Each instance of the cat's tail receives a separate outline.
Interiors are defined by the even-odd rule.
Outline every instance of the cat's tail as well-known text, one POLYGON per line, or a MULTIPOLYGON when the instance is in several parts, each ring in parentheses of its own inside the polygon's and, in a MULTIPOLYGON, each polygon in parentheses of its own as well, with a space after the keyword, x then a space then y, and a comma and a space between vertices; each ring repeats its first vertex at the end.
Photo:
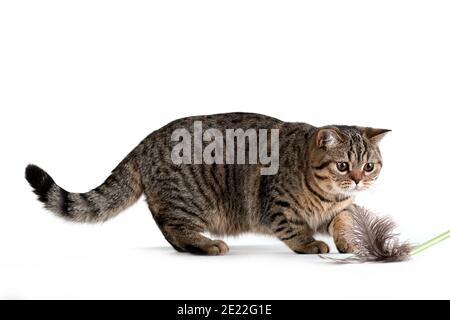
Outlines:
POLYGON ((39 200, 44 203, 44 207, 61 217, 71 221, 82 222, 103 222, 113 217, 137 201, 143 192, 141 176, 135 162, 128 158, 122 161, 102 185, 86 193, 71 193, 58 186, 50 176, 42 169, 34 165, 27 166, 25 176, 37 195, 39 200))

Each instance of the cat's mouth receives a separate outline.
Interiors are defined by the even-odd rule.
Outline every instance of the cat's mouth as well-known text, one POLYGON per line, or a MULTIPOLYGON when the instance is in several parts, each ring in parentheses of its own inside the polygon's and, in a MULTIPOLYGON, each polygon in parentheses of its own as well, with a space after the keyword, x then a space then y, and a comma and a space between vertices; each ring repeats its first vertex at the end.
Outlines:
POLYGON ((353 184, 353 185, 342 187, 339 188, 340 193, 341 193, 347 196, 351 196, 354 195, 359 192, 367 190, 368 188, 367 186, 360 184, 353 184))

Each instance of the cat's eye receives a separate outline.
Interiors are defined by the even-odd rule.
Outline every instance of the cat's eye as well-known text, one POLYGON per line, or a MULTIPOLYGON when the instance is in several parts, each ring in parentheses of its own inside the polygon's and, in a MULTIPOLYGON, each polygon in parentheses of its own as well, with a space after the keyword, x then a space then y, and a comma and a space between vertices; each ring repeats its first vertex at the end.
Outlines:
POLYGON ((365 163, 364 170, 364 171, 368 172, 372 172, 373 171, 375 167, 374 163, 367 163, 366 165, 365 163))
POLYGON ((345 172, 349 170, 349 164, 346 162, 337 162, 336 165, 337 169, 341 172, 345 172))

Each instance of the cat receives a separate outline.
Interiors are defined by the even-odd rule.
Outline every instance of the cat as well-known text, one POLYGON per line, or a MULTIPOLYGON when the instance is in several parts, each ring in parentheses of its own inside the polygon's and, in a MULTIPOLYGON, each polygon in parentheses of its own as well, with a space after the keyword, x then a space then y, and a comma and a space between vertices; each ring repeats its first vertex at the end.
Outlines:
POLYGON ((32 164, 26 168, 25 177, 47 209, 68 220, 79 222, 103 222, 115 216, 134 203, 144 194, 150 210, 165 239, 178 251, 206 255, 223 255, 230 250, 223 240, 212 240, 201 233, 207 232, 214 236, 236 235, 249 232, 274 235, 296 253, 307 254, 329 253, 329 247, 325 242, 316 240, 313 236, 317 232, 330 233, 340 253, 350 253, 353 249, 343 236, 344 232, 351 224, 355 196, 358 192, 368 189, 378 177, 383 165, 378 142, 391 130, 364 127, 335 125, 323 127, 315 127, 306 123, 286 122, 263 115, 247 113, 229 113, 190 117, 176 120, 149 135, 117 166, 102 185, 86 193, 71 193, 58 186, 45 171, 32 164), (225 163, 199 164, 175 164, 173 160, 173 150, 177 143, 173 138, 174 130, 183 129, 194 135, 194 122, 201 122, 204 128, 224 132, 228 129, 257 130, 264 129, 272 131, 268 138, 274 140, 274 130, 278 131, 279 168, 276 174, 268 175, 261 174, 262 164, 229 164, 225 163))

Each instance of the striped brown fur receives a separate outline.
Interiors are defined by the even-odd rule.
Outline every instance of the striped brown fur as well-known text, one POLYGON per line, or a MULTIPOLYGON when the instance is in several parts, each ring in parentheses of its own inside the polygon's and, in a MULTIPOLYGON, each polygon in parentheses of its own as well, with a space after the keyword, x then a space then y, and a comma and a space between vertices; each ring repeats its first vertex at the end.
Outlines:
POLYGON ((247 232, 271 234, 277 237, 296 253, 326 253, 329 249, 325 243, 314 239, 314 233, 327 231, 332 234, 339 250, 345 253, 352 250, 340 236, 341 230, 350 223, 353 200, 357 191, 368 189, 378 176, 383 163, 377 143, 388 130, 346 126, 332 126, 319 128, 303 123, 284 122, 264 115, 241 113, 224 114, 192 117, 177 120, 152 133, 137 146, 118 166, 102 185, 86 193, 70 193, 59 187, 45 171, 33 165, 27 166, 26 177, 47 209, 68 220, 80 222, 101 222, 109 219, 125 209, 144 195, 155 220, 167 241, 178 251, 212 255, 225 254, 229 249, 222 240, 212 240, 202 234, 206 231, 215 236, 236 235, 247 232), (185 128, 192 131, 194 121, 202 121, 204 129, 279 129, 280 135, 280 166, 277 175, 260 175, 261 164, 186 164, 176 165, 171 160, 171 151, 176 143, 170 140, 174 129, 185 128), (338 163, 347 163, 349 169, 344 172, 338 171, 338 163), (373 164, 373 170, 365 170, 368 163, 373 164), (355 180, 359 187, 355 189, 355 180))

